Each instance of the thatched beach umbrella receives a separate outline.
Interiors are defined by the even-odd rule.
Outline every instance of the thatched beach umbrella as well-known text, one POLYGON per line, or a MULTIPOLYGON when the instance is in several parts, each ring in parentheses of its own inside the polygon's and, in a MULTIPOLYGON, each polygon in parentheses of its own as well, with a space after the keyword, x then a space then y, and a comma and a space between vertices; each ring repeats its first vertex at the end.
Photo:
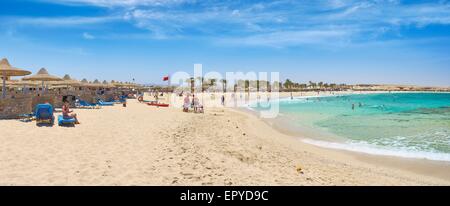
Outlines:
POLYGON ((88 79, 83 78, 85 79, 82 79, 81 84, 86 85, 90 83, 86 80, 88 79))
POLYGON ((103 86, 102 85, 97 79, 93 81, 95 82, 86 81, 88 80, 84 79, 81 81, 82 85, 82 86, 90 88, 94 88, 96 89, 103 86))
POLYGON ((116 87, 122 87, 124 84, 118 81, 116 81, 112 80, 111 83, 112 84, 116 87))
POLYGON ((27 77, 22 78, 22 80, 36 81, 40 81, 42 82, 42 86, 44 89, 44 82, 55 81, 62 81, 64 80, 56 76, 50 75, 46 69, 45 68, 41 68, 38 72, 37 74, 27 77))
POLYGON ((82 87, 82 89, 84 92, 89 85, 89 83, 86 78, 85 78, 81 80, 80 83, 80 87, 82 87))
POLYGON ((102 82, 103 86, 103 87, 107 88, 111 88, 116 87, 114 85, 110 83, 105 80, 102 82))
POLYGON ((16 80, 15 81, 11 81, 7 82, 8 85, 15 88, 23 88, 25 91, 25 88, 30 88, 28 87, 34 88, 38 87, 38 83, 30 81, 16 80))
POLYGON ((76 80, 71 78, 67 73, 62 79, 63 79, 63 81, 59 81, 51 82, 49 84, 57 86, 78 86, 82 84, 82 83, 76 80))
POLYGON ((8 77, 15 76, 23 76, 31 74, 31 72, 24 70, 12 67, 6 58, 5 58, 0 61, 0 78, 1 76, 3 81, 2 98, 5 98, 6 96, 6 80, 8 77))
POLYGON ((100 81, 97 79, 95 79, 94 82, 91 83, 91 87, 99 88, 103 86, 101 82, 100 84, 100 81))
POLYGON ((131 88, 135 87, 135 84, 133 83, 127 82, 123 82, 125 83, 120 83, 120 87, 127 88, 131 88))

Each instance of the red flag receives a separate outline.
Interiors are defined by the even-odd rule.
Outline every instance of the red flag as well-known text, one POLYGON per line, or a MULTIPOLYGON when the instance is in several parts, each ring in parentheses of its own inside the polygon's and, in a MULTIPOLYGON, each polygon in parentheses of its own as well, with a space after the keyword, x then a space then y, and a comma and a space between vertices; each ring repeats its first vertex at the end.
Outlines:
POLYGON ((163 81, 168 81, 169 80, 169 76, 164 76, 163 79, 163 81))

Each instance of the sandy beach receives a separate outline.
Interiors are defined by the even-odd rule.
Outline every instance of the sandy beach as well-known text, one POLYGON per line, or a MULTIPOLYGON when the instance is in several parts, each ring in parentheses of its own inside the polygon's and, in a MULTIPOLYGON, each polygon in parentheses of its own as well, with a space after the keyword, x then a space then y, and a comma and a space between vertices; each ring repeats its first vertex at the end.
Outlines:
MULTIPOLYGON (((450 7, 450 0, 431 1, 357 0, 290 1, 270 0, 242 1, 140 0, 2 0, 0 6, 4 11, 0 13, 0 147, 0 186, 450 186, 450 7)), ((215 193, 205 191, 190 193, 198 200, 215 193)), ((227 195, 217 193, 217 202, 228 201, 227 195)), ((173 198, 182 200, 188 195, 166 193, 173 198)), ((270 201, 285 199, 271 192, 270 201)), ((232 197, 245 197, 240 191, 232 191, 232 197)), ((253 194, 244 201, 262 197, 253 194)))
MULTIPOLYGON (((82 124, 72 127, 37 127, 35 122, 26 123, 15 120, 0 120, 0 128, 4 128, 0 137, 0 185, 450 185, 450 177, 429 175, 405 168, 390 166, 377 157, 358 155, 351 153, 321 148, 304 143, 297 138, 277 130, 264 121, 246 112, 228 108, 208 108, 204 114, 184 113, 177 108, 156 108, 129 99, 127 108, 117 105, 100 109, 75 109, 82 124)), ((437 164, 439 168, 450 169, 448 165, 437 164)))

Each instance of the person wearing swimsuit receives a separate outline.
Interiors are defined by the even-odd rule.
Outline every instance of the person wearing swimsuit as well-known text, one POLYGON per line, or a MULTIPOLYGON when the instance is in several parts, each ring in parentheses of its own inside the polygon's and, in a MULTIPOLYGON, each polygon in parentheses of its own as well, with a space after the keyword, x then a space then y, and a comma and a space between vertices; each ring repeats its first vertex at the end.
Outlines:
POLYGON ((77 116, 75 112, 74 114, 71 110, 70 112, 69 103, 66 101, 64 101, 64 103, 62 107, 63 118, 65 119, 69 119, 74 118, 76 122, 74 123, 76 124, 80 124, 77 118, 77 116))

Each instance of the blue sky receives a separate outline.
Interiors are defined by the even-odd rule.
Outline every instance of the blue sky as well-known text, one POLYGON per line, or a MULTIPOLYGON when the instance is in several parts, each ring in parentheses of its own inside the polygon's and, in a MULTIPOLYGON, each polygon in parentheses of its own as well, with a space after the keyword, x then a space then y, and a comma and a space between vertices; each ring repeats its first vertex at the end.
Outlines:
POLYGON ((250 0, 246 1, 232 0, 68 0, 1 0, 0 5, 0 57, 7 57, 14 66, 35 71, 44 66, 52 73, 61 76, 67 73, 76 78, 129 81, 134 77, 138 83, 161 83, 161 77, 169 73, 180 71, 193 72, 193 64, 201 62, 205 71, 231 72, 236 71, 278 71, 282 79, 289 78, 299 82, 320 81, 339 83, 387 83, 450 86, 450 2, 446 0, 420 1, 404 0, 375 0, 367 1, 345 0, 286 0, 268 1, 250 0))

